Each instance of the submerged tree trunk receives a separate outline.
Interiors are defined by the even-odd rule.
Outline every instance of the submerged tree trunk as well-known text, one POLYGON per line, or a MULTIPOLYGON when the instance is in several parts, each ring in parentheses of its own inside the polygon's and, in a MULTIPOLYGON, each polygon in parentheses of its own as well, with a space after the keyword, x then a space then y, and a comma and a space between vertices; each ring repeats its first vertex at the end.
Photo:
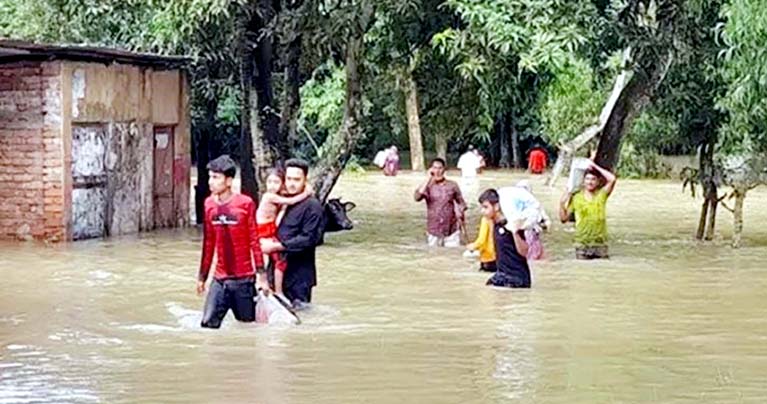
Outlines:
POLYGON ((405 99, 408 127, 408 132, 410 149, 411 163, 411 167, 413 171, 423 171, 425 166, 423 144, 420 123, 418 103, 418 95, 417 84, 414 79, 412 70, 409 68, 404 69, 404 81, 405 99))
POLYGON ((649 102, 658 87, 665 77, 673 59, 673 55, 670 51, 664 55, 657 58, 653 56, 648 56, 649 60, 640 60, 638 67, 618 98, 601 133, 600 140, 595 161, 598 164, 608 170, 613 171, 617 168, 623 137, 627 129, 631 127, 633 120, 649 102))
POLYGON ((346 55, 346 90, 344 116, 342 124, 337 132, 328 137, 323 145, 324 154, 318 163, 314 180, 314 185, 318 198, 324 203, 330 194, 343 169, 350 158, 355 147, 362 135, 359 124, 361 115, 362 99, 360 65, 363 49, 363 39, 361 34, 357 37, 351 38, 347 44, 346 55))
POLYGON ((435 135, 435 150, 437 157, 441 158, 447 162, 447 137, 443 133, 438 131, 435 135))
POLYGON ((701 145, 699 159, 699 174, 702 187, 704 200, 702 205, 700 218, 696 234, 697 239, 713 240, 714 234, 717 208, 719 202, 715 168, 713 159, 714 149, 714 142, 710 141, 701 145))
POLYGON ((744 201, 746 194, 746 190, 738 188, 736 188, 733 193, 735 200, 735 205, 733 211, 734 224, 733 231, 733 235, 732 244, 733 248, 740 248, 742 240, 743 220, 743 209, 744 201))

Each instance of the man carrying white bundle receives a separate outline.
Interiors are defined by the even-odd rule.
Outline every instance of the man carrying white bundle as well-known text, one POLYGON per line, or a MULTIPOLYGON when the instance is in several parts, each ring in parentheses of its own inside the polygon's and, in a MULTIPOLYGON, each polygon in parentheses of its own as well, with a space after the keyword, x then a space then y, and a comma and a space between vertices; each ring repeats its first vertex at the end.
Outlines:
POLYGON ((531 186, 528 181, 522 180, 516 186, 497 189, 500 201, 500 208, 503 214, 507 219, 506 227, 509 231, 513 228, 524 230, 525 239, 529 247, 527 257, 528 260, 540 260, 543 256, 543 247, 540 239, 540 235, 544 229, 548 228, 551 222, 543 207, 531 192, 531 186))

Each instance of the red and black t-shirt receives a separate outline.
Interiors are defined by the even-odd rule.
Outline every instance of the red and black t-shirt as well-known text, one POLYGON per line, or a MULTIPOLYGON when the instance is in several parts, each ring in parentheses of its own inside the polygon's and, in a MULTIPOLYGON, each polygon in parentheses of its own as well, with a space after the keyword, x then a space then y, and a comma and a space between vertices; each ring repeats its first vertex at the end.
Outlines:
POLYGON ((240 194, 234 194, 230 200, 224 203, 218 203, 213 196, 207 198, 205 202, 203 250, 198 279, 203 281, 207 279, 215 251, 217 262, 214 277, 219 280, 254 276, 254 261, 257 268, 263 268, 263 258, 257 233, 255 216, 256 206, 254 202, 250 197, 240 194))

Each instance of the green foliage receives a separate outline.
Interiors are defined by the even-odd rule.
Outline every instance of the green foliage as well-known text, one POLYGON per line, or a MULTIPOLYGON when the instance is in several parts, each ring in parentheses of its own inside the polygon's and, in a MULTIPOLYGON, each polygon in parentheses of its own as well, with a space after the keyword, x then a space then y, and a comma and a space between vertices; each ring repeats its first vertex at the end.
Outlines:
POLYGON ((720 101, 720 106, 729 113, 729 120, 721 131, 720 146, 723 151, 730 153, 758 153, 767 151, 767 46, 767 6, 762 0, 733 0, 723 8, 723 15, 728 19, 724 29, 724 38, 728 49, 724 53, 724 64, 722 70, 722 75, 727 84, 726 94, 720 101))
POLYGON ((617 169, 618 175, 622 178, 669 178, 671 173, 671 167, 664 163, 658 153, 652 150, 647 150, 643 151, 639 150, 630 142, 626 142, 621 149, 621 155, 617 169))
POLYGON ((305 127, 311 125, 319 130, 332 132, 339 128, 343 120, 345 92, 345 75, 344 68, 329 64, 318 70, 316 74, 302 86, 300 93, 302 101, 300 119, 305 127))
POLYGON ((578 59, 573 59, 558 70, 554 72, 554 78, 544 89, 540 107, 542 133, 547 141, 553 144, 557 144, 570 140, 582 132, 586 127, 597 123, 600 112, 606 98, 605 92, 598 88, 595 82, 595 75, 592 69, 585 61, 578 59))

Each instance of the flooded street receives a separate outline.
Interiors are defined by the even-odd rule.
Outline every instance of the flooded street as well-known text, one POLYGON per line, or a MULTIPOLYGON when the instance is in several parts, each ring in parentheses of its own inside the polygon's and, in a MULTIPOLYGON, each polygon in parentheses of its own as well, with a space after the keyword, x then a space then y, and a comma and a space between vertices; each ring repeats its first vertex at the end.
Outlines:
MULTIPOLYGON (((0 296, 0 403, 127 403, 138 402, 221 403, 563 403, 762 403, 767 395, 767 277, 767 190, 758 187, 746 197, 744 247, 734 251, 726 244, 732 230, 732 214, 720 209, 717 231, 726 239, 703 245, 692 240, 701 201, 690 197, 677 181, 619 181, 607 208, 612 260, 601 262, 577 262, 570 246, 572 232, 558 222, 544 239, 547 260, 533 263, 532 290, 497 290, 483 286, 488 275, 476 271, 478 263, 461 257, 462 250, 429 250, 424 246, 425 206, 412 201, 412 192, 424 175, 406 173, 393 179, 374 173, 344 176, 333 194, 358 205, 350 214, 357 227, 351 232, 329 235, 318 252, 319 284, 314 293, 315 307, 301 314, 303 325, 285 328, 237 324, 230 313, 220 331, 199 329, 202 300, 194 291, 202 235, 194 229, 47 246, 40 244, 0 244, 3 290, 0 296)), ((545 188, 542 177, 533 179, 533 190, 554 218, 561 188, 545 188)), ((491 172, 481 176, 481 187, 512 185, 526 175, 491 172)), ((479 215, 475 192, 471 197, 470 234, 475 235, 479 215)))

